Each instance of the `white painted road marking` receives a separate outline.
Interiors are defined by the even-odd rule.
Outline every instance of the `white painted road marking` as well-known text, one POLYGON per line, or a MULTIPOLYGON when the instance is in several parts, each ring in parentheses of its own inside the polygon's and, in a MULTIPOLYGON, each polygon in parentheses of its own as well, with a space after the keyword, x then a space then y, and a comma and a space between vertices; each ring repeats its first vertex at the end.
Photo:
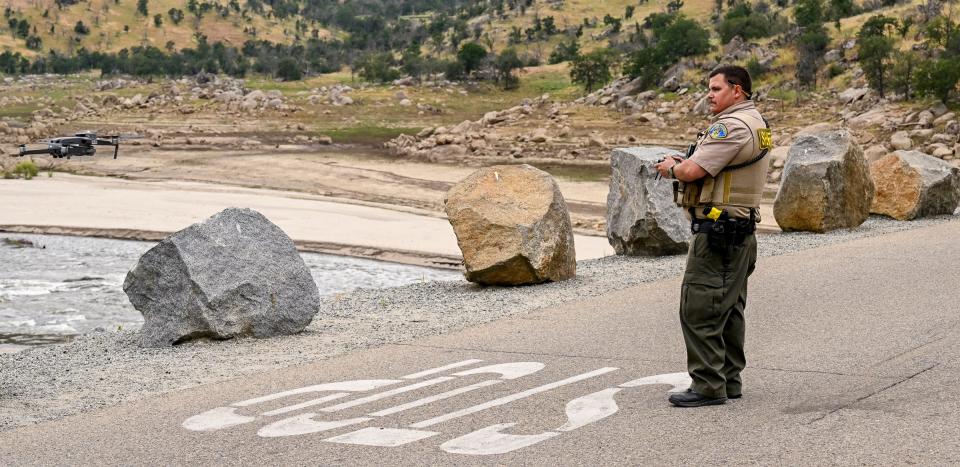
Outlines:
MULTIPOLYGON (((365 391, 401 382, 400 380, 356 380, 315 385, 268 395, 231 404, 234 407, 219 407, 189 418, 181 424, 185 428, 194 431, 214 431, 255 421, 257 417, 245 416, 236 414, 237 407, 247 407, 288 397, 316 392, 333 391, 343 391, 356 392, 365 391)), ((319 399, 313 400, 278 409, 262 414, 264 415, 285 413, 309 405, 319 399)))
POLYGON ((274 416, 321 404, 342 398, 349 395, 351 393, 336 393, 331 395, 311 400, 298 404, 288 406, 263 413, 264 416, 274 416))
POLYGON ((484 360, 474 359, 471 359, 463 361, 431 369, 401 377, 404 379, 417 379, 452 369, 458 368, 471 365, 482 362, 484 360))
POLYGON ((561 435, 556 432, 546 432, 536 435, 512 435, 499 432, 517 424, 515 423, 504 423, 492 425, 446 442, 440 446, 445 452, 472 455, 485 455, 502 454, 533 445, 546 440, 561 435))
POLYGON ((622 388, 629 388, 638 387, 644 385, 670 385, 673 387, 667 392, 671 393, 684 392, 693 383, 688 373, 683 373, 675 373, 650 376, 630 381, 618 386, 622 388))
POLYGON ((312 420, 316 413, 309 413, 284 419, 261 428, 257 433, 260 437, 280 437, 301 435, 320 432, 365 422, 372 419, 368 417, 363 417, 337 421, 312 420))
POLYGON ((357 392, 362 392, 401 382, 398 380, 355 380, 348 381, 315 385, 272 394, 231 404, 237 407, 245 407, 297 395, 318 392, 336 391, 357 392))
POLYGON ((607 367, 551 383, 480 404, 410 425, 413 428, 424 428, 450 420, 516 401, 528 397, 560 387, 604 374, 617 370, 618 368, 607 367))
POLYGON ((478 389, 496 384, 502 383, 502 380, 489 380, 466 386, 443 393, 431 396, 383 410, 370 414, 372 416, 382 417, 434 402, 442 400, 478 389))
POLYGON ((622 389, 616 388, 609 388, 570 401, 567 405, 565 411, 568 418, 567 422, 555 430, 563 432, 571 431, 589 424, 600 420, 616 413, 619 409, 613 396, 622 389))
POLYGON ((243 416, 234 413, 237 409, 233 407, 219 407, 207 411, 203 413, 185 420, 182 424, 184 428, 194 431, 213 431, 229 427, 240 425, 254 421, 257 417, 243 416))
POLYGON ((456 379, 455 377, 440 377, 410 385, 398 388, 381 393, 362 398, 321 409, 321 411, 329 413, 338 411, 383 399, 414 390, 425 387, 456 379))
POLYGON ((652 376, 629 381, 616 388, 609 388, 580 397, 567 403, 565 410, 568 419, 565 424, 554 430, 532 435, 514 435, 500 432, 517 424, 515 423, 504 423, 491 425, 443 443, 440 447, 446 452, 470 455, 486 455, 501 454, 527 447, 576 429, 609 417, 620 410, 613 396, 626 388, 632 388, 647 385, 667 384, 672 386, 670 392, 677 392, 689 386, 691 379, 687 373, 672 373, 652 376))
POLYGON ((512 380, 540 371, 546 366, 542 363, 538 362, 514 362, 508 363, 491 365, 455 373, 454 376, 464 376, 489 373, 496 373, 501 375, 501 379, 512 380))
POLYGON ((428 438, 440 433, 437 432, 423 431, 404 429, 398 429, 374 427, 369 427, 342 435, 326 439, 324 441, 336 443, 388 447, 395 447, 428 438))
MULTIPOLYGON (((439 446, 445 452, 470 455, 502 454, 534 445, 610 417, 620 411, 614 397, 623 390, 648 385, 671 385, 670 393, 686 390, 692 380, 686 372, 646 376, 570 400, 565 405, 566 422, 557 428, 537 434, 512 434, 505 432, 519 423, 497 423, 444 442, 439 446)), ((318 413, 305 413, 288 417, 262 427, 256 432, 260 437, 269 438, 303 435, 348 427, 430 404, 535 373, 545 367, 540 362, 513 362, 484 366, 422 381, 319 409, 320 413, 331 413, 469 376, 493 373, 499 377, 478 382, 377 411, 364 416, 340 420, 317 420, 318 413)), ((237 402, 228 407, 218 407, 189 418, 182 423, 183 428, 194 431, 213 431, 253 422, 260 418, 285 414, 346 397, 354 393, 363 392, 476 364, 483 360, 471 359, 407 375, 400 380, 386 379, 357 380, 313 385, 237 402), (252 415, 237 413, 240 409, 283 399, 318 392, 334 392, 324 396, 252 415)), ((322 440, 333 443, 385 447, 396 447, 430 438, 441 433, 420 429, 503 405, 617 370, 612 367, 605 367, 502 397, 412 424, 409 428, 367 427, 322 440)))

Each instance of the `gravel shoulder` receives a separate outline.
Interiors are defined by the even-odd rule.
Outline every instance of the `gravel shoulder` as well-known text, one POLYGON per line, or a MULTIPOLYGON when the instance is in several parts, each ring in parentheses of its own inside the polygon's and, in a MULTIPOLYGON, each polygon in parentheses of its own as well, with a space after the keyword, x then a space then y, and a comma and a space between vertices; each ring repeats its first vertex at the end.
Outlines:
MULTIPOLYGON (((465 282, 429 282, 382 290, 362 290, 325 298, 313 323, 300 335, 262 340, 247 338, 219 342, 201 341, 164 349, 138 347, 136 330, 88 334, 65 344, 34 348, 13 354, 0 355, 0 431, 56 419, 205 384, 233 379, 272 369, 295 366, 385 344, 407 342, 420 337, 448 333, 507 317, 522 315, 541 308, 576 300, 583 300, 640 284, 678 276, 684 268, 684 255, 654 258, 612 256, 578 263, 577 278, 564 282, 517 288, 481 287, 465 282)), ((837 243, 960 221, 960 211, 954 214, 910 222, 899 222, 874 216, 858 228, 822 234, 800 233, 763 234, 759 240, 760 257, 776 256, 837 243)))

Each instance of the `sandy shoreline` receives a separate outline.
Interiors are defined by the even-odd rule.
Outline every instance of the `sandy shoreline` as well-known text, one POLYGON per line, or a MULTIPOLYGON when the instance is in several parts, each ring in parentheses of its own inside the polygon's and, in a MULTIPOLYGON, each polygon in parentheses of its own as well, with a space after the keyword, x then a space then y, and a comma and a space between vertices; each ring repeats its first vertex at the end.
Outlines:
MULTIPOLYGON (((130 180, 102 177, 89 177, 58 173, 51 177, 39 177, 32 180, 0 180, 0 201, 5 207, 0 213, 0 230, 10 232, 59 234, 156 241, 230 206, 248 207, 259 211, 283 229, 303 251, 354 256, 423 266, 458 269, 461 259, 455 236, 447 220, 436 212, 401 206, 388 206, 365 202, 276 190, 245 188, 195 182, 130 180)), ((615 254, 605 237, 575 234, 578 261, 615 254)))
MULTIPOLYGON (((316 253, 372 259, 402 264, 454 270, 462 270, 462 258, 458 255, 401 250, 380 249, 374 247, 295 239, 294 244, 299 252, 316 253)), ((149 231, 145 230, 73 227, 34 225, 0 225, 0 232, 11 233, 56 235, 157 242, 162 240, 174 232, 149 231)))

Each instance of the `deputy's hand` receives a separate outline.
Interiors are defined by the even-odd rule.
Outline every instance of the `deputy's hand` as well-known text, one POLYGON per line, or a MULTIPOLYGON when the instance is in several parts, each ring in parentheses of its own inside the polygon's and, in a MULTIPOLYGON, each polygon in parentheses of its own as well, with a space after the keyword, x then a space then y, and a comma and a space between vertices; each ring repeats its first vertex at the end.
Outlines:
POLYGON ((679 159, 675 156, 671 156, 666 158, 659 163, 655 165, 655 169, 659 172, 662 177, 670 177, 668 172, 671 167, 673 167, 679 163, 679 159))

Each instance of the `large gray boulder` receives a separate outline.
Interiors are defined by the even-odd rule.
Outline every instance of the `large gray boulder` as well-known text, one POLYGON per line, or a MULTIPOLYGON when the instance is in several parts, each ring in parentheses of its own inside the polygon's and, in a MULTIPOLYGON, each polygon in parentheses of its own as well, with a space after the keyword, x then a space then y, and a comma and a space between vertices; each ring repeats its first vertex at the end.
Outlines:
POLYGON ((173 234, 145 253, 126 277, 123 288, 134 307, 143 314, 145 320, 141 336, 141 345, 151 347, 172 345, 196 338, 228 339, 237 336, 252 336, 260 338, 298 333, 310 322, 319 309, 319 291, 308 269, 291 240, 282 230, 259 213, 249 209, 229 208, 199 223, 173 234))
POLYGON ((886 215, 899 220, 909 220, 921 217, 953 213, 960 203, 960 169, 935 157, 916 151, 897 151, 874 162, 869 166, 876 188, 876 192, 871 211, 877 214, 886 215))
POLYGON ((659 147, 636 147, 614 150, 611 156, 612 173, 607 201, 607 238, 618 255, 645 255, 649 256, 679 254, 687 251, 691 236, 690 225, 682 209, 675 204, 673 198, 673 180, 667 179, 655 180, 656 171, 653 166, 662 158, 677 154, 675 150, 659 147))
POLYGON ((478 170, 450 189, 445 202, 445 209, 463 255, 466 280, 485 285, 522 285, 569 279, 575 275, 576 259, 571 222, 565 201, 556 183, 549 174, 525 164, 493 166, 478 170))
POLYGON ((822 232, 859 226, 868 218, 875 190, 863 151, 846 130, 836 130, 809 135, 799 136, 790 148, 774 206, 774 217, 783 231, 805 231, 822 232))

